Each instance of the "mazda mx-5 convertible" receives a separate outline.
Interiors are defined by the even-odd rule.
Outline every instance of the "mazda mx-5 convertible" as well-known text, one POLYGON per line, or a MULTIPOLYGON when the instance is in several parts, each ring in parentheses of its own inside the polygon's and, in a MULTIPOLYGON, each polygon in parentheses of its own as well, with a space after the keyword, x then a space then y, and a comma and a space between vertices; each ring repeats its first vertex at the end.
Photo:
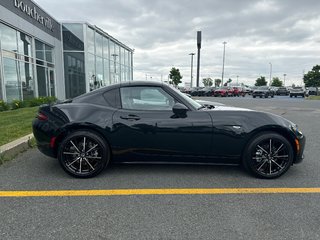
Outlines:
POLYGON ((154 82, 132 81, 108 86, 91 92, 61 103, 40 106, 37 117, 33 122, 33 131, 39 149, 42 153, 58 159, 63 169, 69 174, 75 177, 86 178, 98 175, 110 163, 152 163, 232 164, 243 165, 249 172, 258 177, 265 178, 275 178, 281 176, 294 164, 302 161, 305 142, 305 138, 296 125, 282 117, 269 113, 225 106, 202 105, 166 84, 154 82))

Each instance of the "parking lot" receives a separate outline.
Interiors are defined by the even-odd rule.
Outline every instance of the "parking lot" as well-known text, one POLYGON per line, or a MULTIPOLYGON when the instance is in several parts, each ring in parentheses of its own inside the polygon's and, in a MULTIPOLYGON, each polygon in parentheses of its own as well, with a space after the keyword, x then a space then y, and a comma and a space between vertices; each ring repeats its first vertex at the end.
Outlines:
POLYGON ((0 210, 1 214, 0 239, 291 239, 320 239, 320 210, 319 206, 320 194, 315 191, 307 194, 308 189, 320 188, 320 137, 320 101, 313 101, 285 96, 277 96, 267 99, 254 99, 250 96, 229 98, 207 97, 200 98, 233 106, 271 112, 282 116, 298 124, 307 139, 304 162, 294 166, 284 175, 278 179, 272 180, 257 179, 249 175, 239 167, 231 166, 132 165, 113 165, 97 177, 92 179, 75 179, 64 173, 56 160, 46 157, 36 149, 32 149, 22 154, 12 161, 0 166, 0 191, 103 190, 139 190, 138 194, 131 195, 103 194, 96 196, 84 193, 80 196, 56 196, 46 197, 42 196, 24 197, 1 197, 0 210), (239 193, 218 192, 214 193, 190 193, 179 194, 177 189, 240 189, 239 193), (283 188, 306 189, 301 192, 284 193, 280 191, 276 193, 262 192, 266 188, 278 190, 283 188), (166 189, 158 194, 146 194, 146 189, 166 189), (241 189, 260 188, 261 193, 246 193, 241 189))

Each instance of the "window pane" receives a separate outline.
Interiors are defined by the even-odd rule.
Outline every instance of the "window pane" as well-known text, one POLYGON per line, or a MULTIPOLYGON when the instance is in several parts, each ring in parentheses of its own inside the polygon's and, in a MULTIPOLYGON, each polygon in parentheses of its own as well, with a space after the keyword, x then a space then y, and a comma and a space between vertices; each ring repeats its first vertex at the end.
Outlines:
POLYGON ((25 62, 20 62, 20 73, 22 86, 23 100, 32 99, 34 96, 34 86, 33 69, 33 65, 25 62))
POLYGON ((41 42, 37 40, 35 40, 36 54, 36 58, 43 60, 45 60, 44 49, 44 44, 41 42))
POLYGON ((93 54, 95 53, 94 48, 94 42, 95 44, 94 35, 94 30, 88 27, 87 30, 87 44, 88 52, 92 53, 93 54))
POLYGON ((88 69, 87 67, 88 71, 87 76, 88 76, 90 87, 90 91, 94 90, 95 89, 94 86, 94 82, 96 81, 95 64, 95 56, 93 54, 89 54, 88 52, 88 58, 87 63, 88 69))
POLYGON ((28 36, 23 33, 19 33, 18 31, 18 43, 19 53, 28 56, 32 56, 31 43, 31 37, 28 36))
POLYGON ((7 100, 9 103, 13 100, 21 100, 21 84, 18 80, 18 76, 19 62, 12 59, 4 58, 3 57, 4 77, 4 81, 7 100))
POLYGON ((84 53, 68 52, 64 52, 64 64, 65 74, 66 94, 66 98, 73 98, 82 94, 86 92, 85 71, 84 57, 84 53))
POLYGON ((3 24, 0 24, 0 29, 1 35, 0 33, 1 39, 1 47, 6 50, 15 52, 18 50, 17 47, 17 36, 16 30, 13 29, 3 24))
POLYGON ((110 72, 109 65, 109 61, 108 59, 104 59, 104 75, 105 85, 109 85, 111 83, 110 80, 110 72))
POLYGON ((107 59, 108 59, 110 58, 109 53, 109 39, 105 38, 103 40, 103 57, 107 59))
POLYGON ((99 88, 106 85, 104 83, 103 70, 103 59, 99 57, 96 57, 96 82, 94 84, 95 88, 99 88))
POLYGON ((36 67, 37 75, 38 91, 39 97, 48 96, 47 83, 47 78, 46 69, 45 67, 37 66, 36 67))
POLYGON ((121 98, 122 106, 124 109, 147 110, 170 110, 171 112, 173 106, 175 102, 174 99, 161 88, 159 87, 125 87, 120 90, 121 94, 121 98))
POLYGON ((53 63, 53 48, 49 46, 45 45, 45 51, 46 57, 46 61, 53 63))
POLYGON ((84 44, 83 29, 83 25, 81 24, 63 24, 63 46, 64 50, 84 51, 84 44))
POLYGON ((96 34, 96 55, 101 56, 102 58, 103 52, 103 36, 101 34, 97 33, 96 34))

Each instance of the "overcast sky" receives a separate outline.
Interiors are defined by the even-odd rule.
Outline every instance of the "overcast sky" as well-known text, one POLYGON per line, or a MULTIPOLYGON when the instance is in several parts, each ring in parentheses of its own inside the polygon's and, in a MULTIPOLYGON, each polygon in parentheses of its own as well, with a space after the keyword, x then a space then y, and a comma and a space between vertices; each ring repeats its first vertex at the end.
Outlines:
MULTIPOLYGON (((179 68, 185 83, 190 81, 191 58, 188 53, 197 52, 196 41, 196 32, 202 30, 202 38, 200 79, 206 77, 221 78, 223 53, 223 42, 226 41, 225 75, 224 79, 232 78, 235 83, 238 75, 238 80, 247 84, 253 84, 260 75, 265 76, 269 81, 270 63, 272 63, 272 76, 282 79, 286 73, 286 86, 293 83, 301 85, 303 72, 307 72, 315 65, 320 63, 320 0, 260 0, 200 0, 196 1, 188 0, 68 0, 34 0, 40 6, 59 21, 66 20, 86 21, 101 28, 128 46, 135 49, 134 58, 134 79, 141 80, 149 79, 156 80, 167 80, 169 71, 173 67, 179 68)), ((196 55, 194 61, 194 80, 196 76, 196 55)))

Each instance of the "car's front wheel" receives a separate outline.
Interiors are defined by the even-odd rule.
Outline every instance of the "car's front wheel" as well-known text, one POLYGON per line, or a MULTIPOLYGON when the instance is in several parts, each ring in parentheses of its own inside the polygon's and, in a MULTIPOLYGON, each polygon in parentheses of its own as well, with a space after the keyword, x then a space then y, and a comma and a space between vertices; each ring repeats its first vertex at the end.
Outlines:
POLYGON ((60 163, 62 167, 66 172, 72 176, 80 178, 86 178, 93 177, 97 175, 105 168, 109 161, 110 157, 110 152, 107 144, 102 137, 97 134, 93 132, 87 131, 78 131, 72 133, 65 138, 62 142, 59 148, 58 157, 60 163))
POLYGON ((279 177, 283 174, 289 169, 292 164, 293 160, 293 150, 292 146, 288 140, 284 137, 276 133, 270 132, 266 132, 258 135, 252 139, 249 143, 243 156, 243 163, 246 169, 257 177, 270 179, 279 177))

